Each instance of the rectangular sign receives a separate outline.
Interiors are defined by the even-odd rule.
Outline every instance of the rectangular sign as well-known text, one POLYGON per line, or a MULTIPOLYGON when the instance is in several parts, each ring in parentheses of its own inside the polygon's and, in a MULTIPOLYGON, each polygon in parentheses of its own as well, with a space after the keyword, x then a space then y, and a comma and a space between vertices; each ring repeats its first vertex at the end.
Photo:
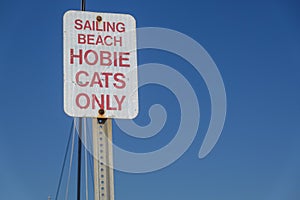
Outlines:
POLYGON ((136 24, 135 20, 132 16, 125 14, 100 13, 80 11, 67 11, 64 16, 64 109, 67 114, 74 117, 87 117, 114 118, 133 119, 138 113, 138 92, 137 69, 136 34, 136 24))

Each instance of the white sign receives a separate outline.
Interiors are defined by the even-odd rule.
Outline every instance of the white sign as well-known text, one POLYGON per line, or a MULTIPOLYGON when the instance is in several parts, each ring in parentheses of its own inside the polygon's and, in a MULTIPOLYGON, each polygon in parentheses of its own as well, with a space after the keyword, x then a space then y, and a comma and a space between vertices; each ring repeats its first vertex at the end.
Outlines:
POLYGON ((101 13, 77 11, 67 11, 64 16, 64 109, 67 114, 74 117, 92 117, 133 119, 138 113, 137 57, 136 48, 136 25, 135 20, 132 16, 125 14, 119 14, 101 13))

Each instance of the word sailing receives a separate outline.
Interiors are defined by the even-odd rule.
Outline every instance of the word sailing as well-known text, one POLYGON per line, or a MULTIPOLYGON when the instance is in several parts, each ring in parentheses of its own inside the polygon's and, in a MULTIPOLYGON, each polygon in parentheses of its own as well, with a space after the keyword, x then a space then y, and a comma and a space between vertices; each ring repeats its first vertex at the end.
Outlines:
POLYGON ((97 95, 93 94, 90 96, 88 94, 84 93, 79 93, 76 97, 76 104, 79 108, 84 109, 91 108, 94 110, 104 109, 105 110, 117 110, 121 111, 122 109, 122 105, 126 97, 127 96, 123 96, 119 97, 118 95, 100 94, 100 99, 97 95))

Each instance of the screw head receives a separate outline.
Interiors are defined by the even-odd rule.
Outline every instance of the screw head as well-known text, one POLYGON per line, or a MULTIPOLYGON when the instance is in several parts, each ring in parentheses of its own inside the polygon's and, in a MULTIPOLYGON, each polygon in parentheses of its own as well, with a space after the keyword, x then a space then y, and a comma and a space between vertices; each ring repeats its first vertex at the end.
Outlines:
POLYGON ((96 18, 98 22, 101 22, 102 21, 102 17, 101 16, 97 16, 96 18))
POLYGON ((105 113, 104 109, 101 109, 97 112, 101 115, 103 115, 105 113))

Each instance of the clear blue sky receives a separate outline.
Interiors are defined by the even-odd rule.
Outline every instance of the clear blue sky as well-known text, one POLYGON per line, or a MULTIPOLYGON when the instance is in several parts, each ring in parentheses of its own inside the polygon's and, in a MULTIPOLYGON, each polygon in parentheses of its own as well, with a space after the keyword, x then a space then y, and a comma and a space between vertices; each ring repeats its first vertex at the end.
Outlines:
MULTIPOLYGON (((146 1, 111 1, 87 0, 87 11, 130 13, 137 19, 137 27, 161 27, 173 29, 189 36, 201 44, 215 61, 223 78, 226 89, 228 110, 224 129, 219 141, 209 156, 202 160, 198 160, 198 152, 209 123, 210 113, 209 95, 202 78, 184 61, 174 55, 154 50, 144 50, 139 53, 138 60, 140 64, 152 62, 167 64, 185 75, 197 93, 201 109, 200 129, 194 143, 183 156, 169 167, 147 174, 130 174, 116 171, 115 178, 116 200, 165 199, 180 200, 184 199, 227 200, 300 200, 300 126, 300 4, 297 0, 249 1, 177 1, 158 0, 146 1)), ((80 10, 80 0, 24 1, 3 1, 0 10, 0 90, 1 94, 0 103, 0 200, 42 200, 55 193, 64 151, 72 119, 63 112, 63 14, 68 10, 80 10)), ((175 114, 168 119, 166 126, 158 136, 149 140, 138 140, 123 134, 114 123, 114 139, 117 144, 132 151, 143 152, 164 146, 173 137, 172 132, 180 116, 175 114)), ((147 110, 151 104, 160 103, 170 110, 177 110, 178 104, 173 95, 160 86, 148 86, 140 89, 140 113, 136 121, 141 124, 148 124, 147 110), (159 91, 162 96, 156 96, 159 91)))

